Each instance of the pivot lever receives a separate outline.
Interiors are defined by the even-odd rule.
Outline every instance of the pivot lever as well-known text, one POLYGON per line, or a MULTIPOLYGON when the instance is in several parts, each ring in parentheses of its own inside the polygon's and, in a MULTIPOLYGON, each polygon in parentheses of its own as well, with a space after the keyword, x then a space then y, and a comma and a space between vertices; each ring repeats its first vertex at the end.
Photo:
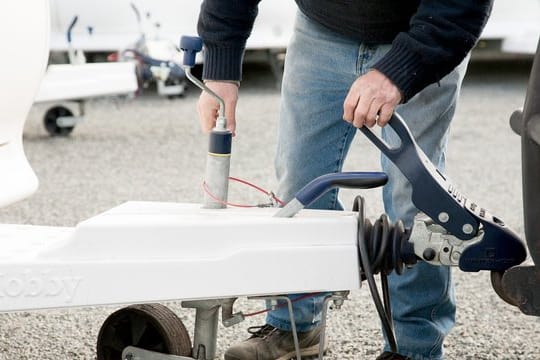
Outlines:
POLYGON ((424 226, 416 220, 409 241, 413 243, 417 256, 433 264, 458 265, 462 271, 477 271, 482 270, 503 271, 524 261, 526 256, 526 249, 522 239, 499 219, 463 196, 456 189, 438 170, 418 146, 402 118, 397 114, 393 114, 389 124, 398 136, 401 143, 396 147, 391 147, 366 127, 359 128, 401 171, 412 185, 412 200, 415 206, 429 217, 448 232, 429 230, 434 228, 430 226, 424 226))
POLYGON ((389 122, 389 126, 395 131, 401 143, 396 147, 391 147, 366 127, 359 128, 400 170, 412 185, 412 200, 415 206, 454 235, 463 240, 470 240, 478 233, 479 221, 465 208, 478 209, 477 205, 469 201, 457 191, 432 163, 416 143, 404 120, 395 112, 389 122))

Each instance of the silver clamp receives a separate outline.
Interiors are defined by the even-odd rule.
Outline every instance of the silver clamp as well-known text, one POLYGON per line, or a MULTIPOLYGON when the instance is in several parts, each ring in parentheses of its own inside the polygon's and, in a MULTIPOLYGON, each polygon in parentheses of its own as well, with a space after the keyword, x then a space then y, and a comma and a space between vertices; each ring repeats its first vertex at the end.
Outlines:
POLYGON ((475 237, 469 240, 462 240, 450 234, 446 230, 424 214, 420 213, 415 218, 409 241, 414 247, 414 251, 417 256, 424 261, 433 265, 459 266, 459 262, 462 254, 466 248, 482 241, 484 233, 480 228, 475 237))

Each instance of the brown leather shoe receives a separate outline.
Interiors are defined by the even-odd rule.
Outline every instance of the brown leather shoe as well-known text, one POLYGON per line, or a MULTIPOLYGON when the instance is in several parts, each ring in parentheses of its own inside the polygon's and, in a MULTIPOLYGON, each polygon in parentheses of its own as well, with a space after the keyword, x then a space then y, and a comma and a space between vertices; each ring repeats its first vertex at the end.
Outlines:
MULTIPOLYGON (((252 327, 247 330, 253 335, 250 338, 232 346, 227 350, 224 356, 225 360, 289 360, 296 357, 294 342, 292 332, 283 331, 267 324, 263 326, 252 327)), ((321 328, 318 327, 310 331, 304 332, 298 332, 298 338, 301 356, 310 356, 317 355, 319 351, 319 341, 321 328)))

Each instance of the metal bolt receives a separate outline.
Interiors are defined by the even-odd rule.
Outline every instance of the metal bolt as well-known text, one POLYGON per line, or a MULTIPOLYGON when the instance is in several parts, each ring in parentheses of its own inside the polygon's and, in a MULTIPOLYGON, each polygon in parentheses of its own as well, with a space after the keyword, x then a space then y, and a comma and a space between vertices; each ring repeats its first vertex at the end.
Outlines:
POLYGON ((452 261, 454 262, 458 262, 460 258, 461 255, 462 254, 456 251, 454 251, 451 256, 452 261))
POLYGON ((340 310, 344 302, 344 299, 342 298, 334 298, 333 300, 334 308, 338 310, 340 310))
POLYGON ((467 223, 468 224, 463 225, 462 229, 463 233, 467 234, 471 234, 474 230, 473 226, 472 225, 467 223))
POLYGON ((426 248, 423 252, 422 257, 427 261, 432 261, 436 256, 436 252, 434 249, 430 248, 426 248))
POLYGON ((449 221, 449 217, 448 213, 444 212, 440 212, 442 213, 439 213, 438 218, 440 222, 445 223, 449 221))

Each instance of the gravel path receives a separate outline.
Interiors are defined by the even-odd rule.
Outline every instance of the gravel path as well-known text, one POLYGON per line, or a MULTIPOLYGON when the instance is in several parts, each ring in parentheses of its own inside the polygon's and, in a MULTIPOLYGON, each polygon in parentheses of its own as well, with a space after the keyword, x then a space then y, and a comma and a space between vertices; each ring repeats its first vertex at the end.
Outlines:
MULTIPOLYGON (((33 108, 25 128, 25 150, 41 181, 40 189, 33 197, 0 211, 0 222, 69 226, 130 199, 139 200, 196 202, 201 201, 200 182, 204 169, 206 139, 200 135, 196 118, 195 105, 198 92, 191 87, 186 97, 172 101, 149 94, 132 101, 116 103, 109 99, 91 101, 87 107, 87 119, 67 138, 49 138, 42 127, 43 106, 33 108)), ((523 105, 529 65, 489 64, 474 64, 466 79, 450 142, 448 173, 460 190, 499 216, 519 232, 523 233, 522 216, 519 138, 512 133, 508 125, 508 118, 513 110, 523 105)), ((455 271, 458 306, 457 325, 446 341, 447 359, 540 359, 540 320, 522 314, 499 299, 492 291, 487 273, 466 274, 455 271)), ((96 335, 102 322, 116 307, 91 308, 0 314, 0 360, 29 360, 94 359, 96 335)), ((239 126, 234 145, 231 174, 248 179, 266 188, 275 188, 272 166, 279 98, 271 73, 266 66, 251 65, 247 68, 238 111, 239 126)), ((332 311, 329 319, 330 359, 373 359, 381 346, 379 323, 368 292, 366 288, 352 294, 342 311, 332 311)), ((378 170, 378 153, 371 144, 358 135, 346 165, 347 170, 378 170)), ((231 343, 245 336, 245 327, 264 321, 258 318, 229 329, 220 328, 219 355, 231 343)), ((379 191, 370 191, 366 194, 369 216, 373 218, 382 212, 379 191)), ((180 309, 179 303, 167 304, 178 313, 192 332, 193 311, 180 309)), ((245 311, 260 308, 262 304, 241 299, 237 307, 245 311)), ((341 198, 351 207, 354 191, 344 191, 341 198)), ((233 187, 230 198, 243 199, 242 189, 233 187)))

